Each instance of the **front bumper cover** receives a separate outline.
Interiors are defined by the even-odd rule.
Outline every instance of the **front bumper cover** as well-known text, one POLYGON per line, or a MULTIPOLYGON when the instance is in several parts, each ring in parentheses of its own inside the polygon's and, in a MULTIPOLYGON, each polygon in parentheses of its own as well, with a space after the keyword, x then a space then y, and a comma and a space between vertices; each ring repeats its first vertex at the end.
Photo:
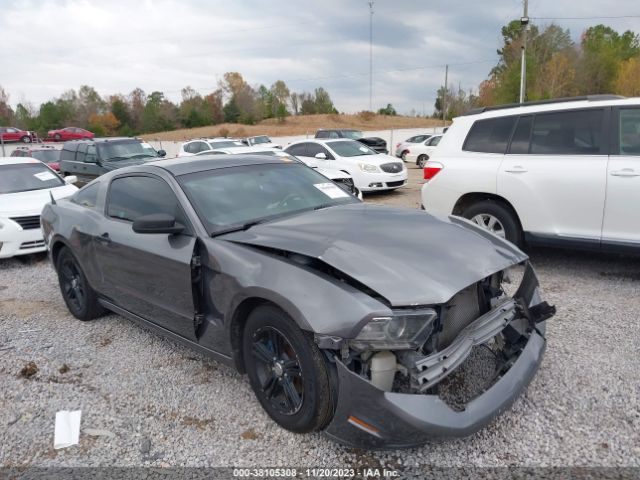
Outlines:
MULTIPOLYGON (((416 446, 436 438, 463 437, 475 433, 508 408, 513 403, 532 380, 541 362, 546 345, 544 335, 547 315, 535 318, 527 317, 536 326, 530 330, 529 337, 523 349, 503 376, 481 395, 467 403, 463 411, 455 411, 436 395, 386 392, 375 387, 366 379, 348 369, 343 363, 336 359, 339 392, 336 410, 332 421, 325 431, 326 435, 343 444, 363 448, 402 448, 416 446), (360 421, 374 428, 370 429, 359 426, 360 421)), ((538 305, 537 280, 531 267, 527 264, 527 272, 518 291, 521 306, 535 307, 532 301, 538 305)), ((521 316, 529 316, 529 308, 525 307, 521 316)), ((510 322, 503 316, 502 324, 506 326, 510 322)), ((492 322, 484 322, 485 327, 496 323, 497 319, 492 322)), ((496 328, 488 328, 496 334, 500 331, 496 328)), ((514 311, 510 307, 504 313, 514 311)), ((488 338, 484 334, 477 337, 488 338)))

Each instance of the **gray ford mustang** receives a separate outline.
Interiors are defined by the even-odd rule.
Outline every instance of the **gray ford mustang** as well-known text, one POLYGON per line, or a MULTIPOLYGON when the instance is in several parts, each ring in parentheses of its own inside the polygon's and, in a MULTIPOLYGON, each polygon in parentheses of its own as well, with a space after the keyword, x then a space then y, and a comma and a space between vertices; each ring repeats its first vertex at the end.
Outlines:
POLYGON ((381 448, 417 445, 435 437, 466 436, 478 430, 512 403, 529 383, 541 361, 545 346, 545 322, 556 310, 540 299, 537 280, 525 254, 509 243, 461 218, 436 218, 421 211, 364 204, 310 168, 286 158, 239 155, 222 158, 215 156, 160 161, 113 171, 90 183, 69 199, 53 201, 42 211, 42 228, 69 312, 81 320, 92 320, 109 309, 246 373, 259 402, 274 421, 292 432, 322 431, 342 443, 362 447, 381 448), (519 281, 509 283, 509 272, 520 273, 519 281))

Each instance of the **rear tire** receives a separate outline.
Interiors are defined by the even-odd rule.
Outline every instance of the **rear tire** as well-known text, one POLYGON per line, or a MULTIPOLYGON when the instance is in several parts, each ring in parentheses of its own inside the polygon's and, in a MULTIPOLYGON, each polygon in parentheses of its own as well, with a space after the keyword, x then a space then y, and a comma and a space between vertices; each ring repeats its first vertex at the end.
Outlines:
POLYGON ((61 140, 61 135, 57 133, 53 137, 55 141, 58 142, 61 140))
POLYGON ((513 243, 518 246, 522 246, 522 232, 517 218, 510 208, 499 202, 492 200, 485 200, 473 204, 462 212, 462 216, 472 221, 478 225, 513 243))
POLYGON ((30 137, 25 135, 25 137, 24 135, 21 139, 21 141, 24 143, 31 143, 32 141, 30 137))
POLYGON ((406 150, 401 153, 401 159, 405 162, 408 160, 406 159, 408 151, 407 152, 406 150))
POLYGON ((56 262, 56 270, 58 274, 59 282, 62 296, 70 312, 77 318, 82 321, 88 321, 96 318, 105 313, 105 309, 99 304, 96 292, 90 286, 76 258, 68 248, 64 247, 59 253, 56 262))
POLYGON ((309 334, 302 331, 286 313, 274 306, 266 305, 257 308, 249 315, 244 329, 242 342, 244 362, 251 386, 259 402, 270 417, 283 428, 299 434, 323 429, 328 423, 333 415, 331 390, 327 362, 309 334))

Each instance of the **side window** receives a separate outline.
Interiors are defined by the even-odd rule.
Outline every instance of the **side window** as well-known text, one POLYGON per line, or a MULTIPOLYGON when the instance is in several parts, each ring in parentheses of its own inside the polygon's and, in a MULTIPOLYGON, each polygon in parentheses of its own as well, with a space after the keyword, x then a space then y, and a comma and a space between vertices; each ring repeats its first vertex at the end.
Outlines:
POLYGON ((515 122, 515 117, 503 117, 476 121, 473 125, 469 133, 463 146, 463 150, 475 152, 492 153, 504 154, 515 122))
POLYGON ((619 142, 620 147, 619 152, 620 155, 640 155, 640 108, 633 109, 621 109, 619 113, 620 117, 619 132, 620 131, 619 142))
POLYGON ((85 187, 80 190, 72 197, 72 201, 77 204, 89 208, 95 208, 100 185, 98 183, 85 187))
POLYGON ((110 186, 107 203, 107 213, 109 217, 134 222, 138 217, 151 214, 164 213, 174 216, 178 222, 185 224, 185 217, 180 207, 177 199, 173 191, 165 181, 159 178, 142 176, 119 177, 112 181, 110 186))
POLYGON ((432 146, 437 146, 442 138, 443 137, 435 137, 431 139, 429 145, 432 146))
POLYGON ((561 112, 535 115, 530 154, 584 155, 596 155, 600 153, 602 141, 602 124, 605 110, 599 109, 592 110, 574 111, 561 112))
POLYGON ((96 146, 92 144, 88 145, 87 144, 85 162, 96 163, 97 161, 97 157, 96 146))
POLYGON ((319 153, 323 153, 326 155, 327 159, 331 159, 333 158, 327 150, 322 145, 315 143, 309 143, 306 152, 306 156, 309 157, 315 157, 315 155, 319 153))
POLYGON ((318 131, 315 136, 317 138, 329 138, 329 133, 326 131, 318 131))
POLYGON ((528 154, 530 145, 531 130, 533 123, 533 116, 524 116, 519 118, 518 123, 513 135, 510 148, 509 153, 514 154, 528 154))
POLYGON ((76 161, 80 162, 84 162, 85 160, 87 148, 87 144, 79 144, 77 149, 77 153, 75 159, 76 161))
POLYGON ((339 136, 338 132, 337 132, 334 131, 330 132, 328 137, 331 138, 340 138, 340 134, 339 136))
POLYGON ((188 153, 196 153, 195 150, 195 142, 193 142, 185 145, 184 146, 184 151, 188 153))
POLYGON ((208 150, 212 149, 210 145, 208 143, 204 142, 197 142, 196 145, 196 152, 194 153, 197 153, 208 150))
POLYGON ((301 144, 292 145, 286 149, 286 152, 292 155, 297 156, 306 156, 306 151, 308 143, 299 143, 301 144))

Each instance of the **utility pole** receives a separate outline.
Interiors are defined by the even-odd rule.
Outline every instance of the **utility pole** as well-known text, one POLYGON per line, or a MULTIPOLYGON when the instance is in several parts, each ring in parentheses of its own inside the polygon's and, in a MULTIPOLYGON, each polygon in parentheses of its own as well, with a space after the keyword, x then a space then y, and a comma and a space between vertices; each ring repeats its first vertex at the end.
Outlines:
POLYGON ((524 0, 524 11, 523 16, 521 19, 521 25, 523 29, 522 39, 521 54, 521 68, 520 91, 520 103, 524 103, 525 99, 526 81, 526 57, 527 35, 529 28, 528 5, 528 0, 524 0))
POLYGON ((444 86, 443 95, 442 107, 443 111, 442 115, 443 121, 443 126, 446 127, 446 113, 447 107, 446 103, 447 97, 448 72, 448 63, 445 68, 445 82, 444 86))
POLYGON ((370 68, 369 91, 369 111, 373 111, 372 101, 373 81, 373 17, 374 11, 373 9, 374 1, 369 1, 370 15, 370 68))

